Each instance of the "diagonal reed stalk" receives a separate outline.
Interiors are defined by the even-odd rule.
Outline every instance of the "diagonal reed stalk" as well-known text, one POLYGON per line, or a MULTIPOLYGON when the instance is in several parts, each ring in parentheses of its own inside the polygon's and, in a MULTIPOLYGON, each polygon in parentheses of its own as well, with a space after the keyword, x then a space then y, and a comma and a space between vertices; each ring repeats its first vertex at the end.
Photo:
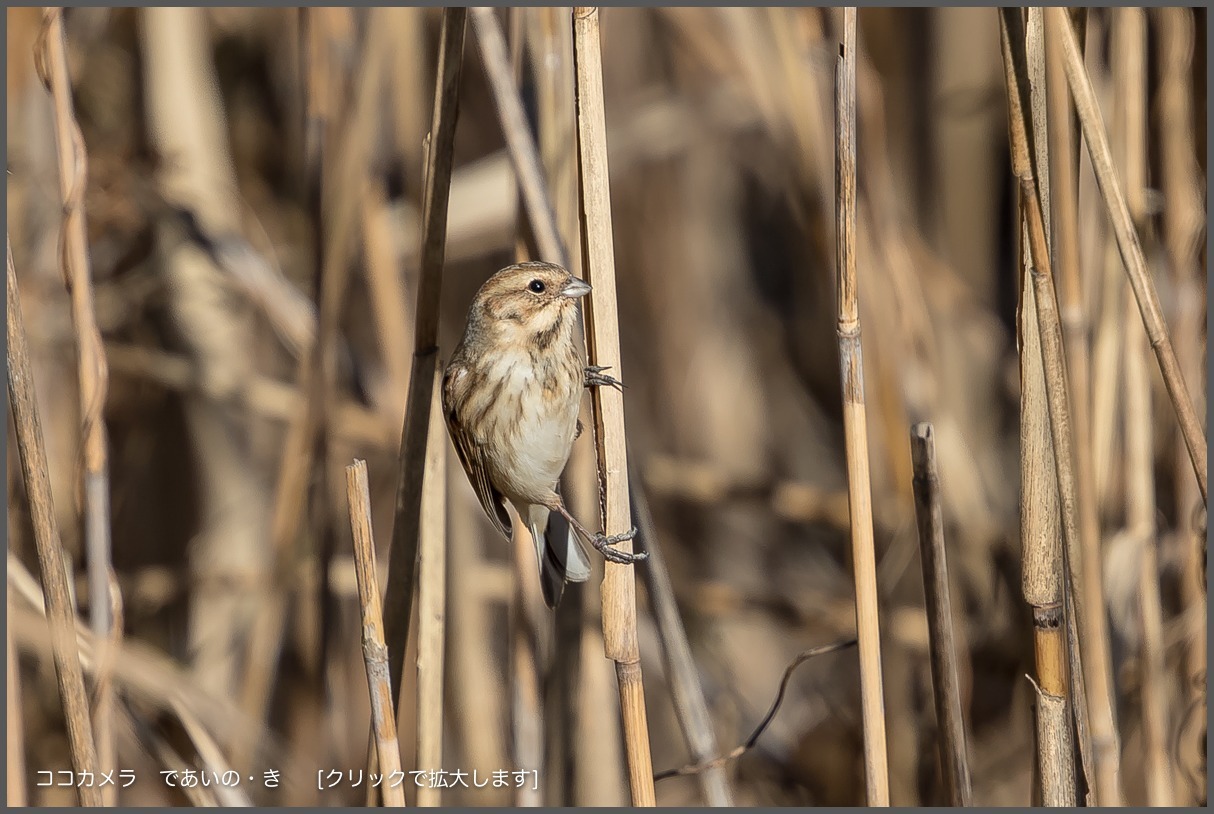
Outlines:
MULTIPOLYGON (((362 623, 362 647, 369 688, 372 722, 379 772, 387 776, 402 769, 396 727, 395 703, 391 691, 387 651, 384 639, 382 608, 376 564, 366 461, 357 460, 346 468, 347 495, 354 546, 354 557, 362 623)), ((403 785, 390 784, 381 784, 384 805, 398 807, 406 805, 403 785)))
POLYGON ((856 271, 856 7, 845 7, 843 43, 836 61, 835 138, 836 236, 839 345, 852 546, 856 599, 856 616, 859 646, 862 716, 867 803, 871 806, 889 806, 889 789, 875 555, 859 311, 856 271))
POLYGON ((630 479, 632 509, 639 535, 649 556, 642 574, 662 645, 670 686, 672 699, 693 763, 706 766, 705 770, 695 773, 706 801, 712 807, 733 807, 734 803, 725 766, 710 764, 719 752, 713 722, 703 690, 698 679, 697 669, 679 612, 673 586, 644 491, 637 487, 641 480, 634 464, 630 479))
MULTIPOLYGON (((598 7, 577 7, 573 14, 574 57, 576 80, 578 155, 581 175, 583 253, 587 279, 593 290, 586 303, 586 337, 589 363, 609 367, 623 378, 619 339, 619 322, 616 288, 598 7)), ((633 806, 654 806, 655 794, 636 620, 635 566, 606 562, 602 592, 603 635, 606 655, 615 662, 633 806)), ((608 535, 631 527, 626 438, 622 394, 617 388, 594 388, 592 400, 604 516, 603 527, 608 535)), ((629 553, 633 545, 626 541, 619 548, 629 553)))
MULTIPOLYGON (((9 397, 21 466, 29 501, 59 692, 65 718, 72 764, 75 771, 94 773, 97 768, 97 756, 80 659, 75 638, 75 617, 62 544, 54 512, 42 425, 37 408, 32 368, 20 307, 20 302, 10 242, 6 241, 7 255, 7 323, 9 397)), ((80 802, 84 806, 101 806, 104 802, 99 786, 81 784, 77 790, 80 802)))
MULTIPOLYGON (((107 641, 111 625, 110 602, 111 541, 110 536, 110 488, 108 468, 108 444, 104 415, 108 378, 105 352, 95 314, 84 204, 88 170, 86 147, 74 113, 62 8, 45 9, 41 45, 36 62, 44 84, 52 96, 60 194, 63 202, 63 219, 60 246, 63 272, 71 303, 71 316, 75 335, 83 454, 84 506, 84 533, 89 581, 89 610, 91 626, 100 639, 107 641)), ((108 685, 97 688, 93 713, 99 768, 104 771, 115 770, 114 740, 110 722, 113 700, 108 685)), ((101 791, 105 804, 111 806, 117 803, 116 786, 110 784, 101 791)))
POLYGON ((1052 8, 1045 11, 1060 36, 1065 56, 1064 65, 1070 89, 1099 188, 1116 238, 1117 245, 1147 333, 1184 438, 1203 499, 1207 499, 1207 452, 1205 435, 1182 375, 1137 232, 1134 227, 1122 185, 1114 167, 1108 137, 1091 82, 1084 66, 1075 31, 1064 9, 1052 8))
POLYGON ((968 807, 971 802, 972 790, 958 676, 957 656, 953 633, 953 615, 950 594, 934 430, 931 424, 921 423, 911 428, 911 454, 914 473, 913 484, 929 631, 931 667, 937 724, 941 771, 952 807, 968 807))

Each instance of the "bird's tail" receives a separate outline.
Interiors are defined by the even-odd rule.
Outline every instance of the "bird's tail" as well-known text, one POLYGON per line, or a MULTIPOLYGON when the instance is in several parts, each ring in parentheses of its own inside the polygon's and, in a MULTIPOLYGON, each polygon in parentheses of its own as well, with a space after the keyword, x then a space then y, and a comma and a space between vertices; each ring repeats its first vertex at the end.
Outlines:
POLYGON ((544 507, 534 506, 529 510, 528 525, 535 544, 541 586, 545 604, 550 608, 554 608, 559 604, 566 582, 584 582, 590 578, 590 561, 573 529, 560 513, 551 513, 544 507))

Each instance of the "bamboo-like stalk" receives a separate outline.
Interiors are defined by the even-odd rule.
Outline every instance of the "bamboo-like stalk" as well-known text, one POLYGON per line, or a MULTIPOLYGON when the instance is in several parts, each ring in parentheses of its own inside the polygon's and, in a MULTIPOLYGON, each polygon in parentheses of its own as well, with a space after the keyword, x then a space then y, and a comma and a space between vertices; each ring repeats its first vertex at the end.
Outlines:
MULTIPOLYGON (((6 776, 6 803, 10 808, 27 806, 26 785, 26 769, 20 665, 14 647, 10 617, 6 613, 6 733, 7 737, 6 776)), ((11 602, 8 607, 11 614, 11 602)))
MULTIPOLYGON (((27 340, 20 309, 20 301, 10 242, 6 241, 7 257, 7 323, 9 400, 16 432, 17 446, 29 501, 55 665, 59 693, 66 722, 72 765, 77 773, 96 773, 97 756, 74 625, 75 618, 62 545, 54 512, 42 426, 38 412, 27 340)), ((86 806, 101 806, 104 801, 98 786, 80 784, 77 789, 80 803, 86 806)))
MULTIPOLYGON (((589 363, 609 367, 622 378, 606 136, 598 7, 577 7, 573 14, 573 49, 576 72, 577 128, 581 179, 583 252, 585 273, 593 290, 586 303, 586 334, 589 363)), ((606 656, 615 662, 632 801, 635 806, 654 806, 655 798, 647 719, 636 625, 635 566, 606 562, 602 592, 603 633, 606 656)), ((592 401, 604 512, 603 527, 608 535, 631 527, 626 440, 622 393, 613 388, 594 388, 592 401)), ((619 549, 630 553, 631 542, 624 542, 619 549)))
MULTIPOLYGON (((387 652, 383 631, 382 607, 377 572, 366 461, 356 459, 353 464, 346 467, 347 495, 352 534, 362 623, 362 647, 369 689, 373 728, 379 771, 385 777, 402 769, 396 727, 395 704, 391 692, 387 652)), ((403 784, 384 783, 381 788, 385 805, 398 807, 406 804, 403 784)))
POLYGON ((1157 295, 1120 181, 1114 167, 1106 131, 1090 80, 1084 67, 1075 32, 1063 9, 1053 8, 1047 11, 1060 33, 1066 59, 1064 63, 1069 85, 1101 193, 1116 237, 1117 243, 1151 346, 1154 351, 1190 456, 1203 499, 1207 498, 1206 439, 1180 370, 1157 295))
POLYGON ((938 734, 941 772, 952 806, 970 806, 972 790, 958 676, 957 656, 953 633, 953 617, 944 536, 938 468, 936 460, 934 431, 930 423, 920 423, 911 428, 911 456, 915 474, 913 482, 930 643, 930 655, 938 734))
POLYGON ((876 570, 867 433, 855 251, 856 241, 856 7, 844 8, 843 45, 836 62, 835 136, 836 148, 835 181, 836 195, 837 313, 853 563, 856 595, 856 617, 859 645, 866 793, 869 806, 889 806, 888 761, 886 742, 876 570))
POLYGON ((389 648, 393 698, 399 698, 408 633, 410 629, 421 522, 425 459, 438 358, 438 321, 455 132, 467 10, 463 8, 444 8, 423 199, 422 257, 418 286, 413 358, 399 453, 399 473, 385 601, 386 638, 389 648))
MULTIPOLYGON (((443 767, 443 737, 446 581, 446 430, 440 401, 441 371, 436 368, 426 454, 418 560, 418 577, 417 738, 417 767, 429 771, 443 767)), ((424 784, 417 792, 418 806, 438 806, 442 805, 441 788, 436 784, 424 784)))
MULTIPOLYGON (((1026 603, 1032 608, 1036 677, 1033 685, 1037 700, 1036 732, 1037 748, 1036 775, 1043 805, 1074 805, 1075 786, 1070 716, 1068 710, 1069 690, 1067 649, 1064 628, 1064 553, 1059 526, 1058 493, 1049 420, 1034 287, 1028 279, 1030 262, 1023 216, 1017 220, 1022 234, 1020 287, 1021 304, 1017 327, 1019 335, 1021 394, 1020 414, 1022 589, 1026 603)), ((1007 19, 1019 24, 1018 10, 1001 16, 1001 44, 1009 84, 1008 103, 1022 123, 1021 100, 1012 65, 1012 37, 1007 19)), ((1027 160, 1027 148, 1018 145, 1016 161, 1027 160)), ((1013 127, 1013 134, 1025 132, 1021 122, 1019 131, 1013 127)))
MULTIPOLYGON (((1085 678, 1091 711, 1090 724, 1097 799, 1103 805, 1120 805, 1120 741, 1116 727, 1109 636, 1102 575, 1101 544, 1092 439, 1089 319, 1085 308, 1079 258, 1078 175, 1079 143, 1076 120, 1066 89, 1061 47, 1057 33, 1047 26, 1047 74, 1049 112, 1051 201, 1055 215, 1053 236, 1058 269, 1061 320, 1063 325, 1075 454, 1077 521, 1081 572, 1089 576, 1081 584, 1085 678)), ((1081 31, 1086 21, 1085 11, 1076 10, 1081 31)))
MULTIPOLYGON (((37 61, 41 77, 52 97, 60 195, 63 202, 61 263, 71 303, 71 316, 75 334, 83 458, 84 502, 84 532, 89 578, 89 621, 99 637, 107 639, 111 623, 109 581, 111 555, 108 444, 104 415, 108 378, 105 352, 95 315, 84 203, 88 177, 87 151, 74 112, 62 8, 52 7, 44 11, 41 52, 37 61)), ((93 719, 99 769, 112 772, 116 767, 111 719, 113 699, 108 687, 102 687, 94 699, 93 719)), ((117 787, 112 784, 103 787, 102 798, 107 806, 116 805, 117 787)))
MULTIPOLYGON (((709 764, 719 753, 713 722, 698 676, 698 672, 680 615, 673 588, 644 491, 634 465, 630 480, 630 498, 636 525, 649 557, 642 574, 662 645, 674 708, 693 764, 709 764)), ((724 765, 713 764, 696 774, 707 804, 714 807, 731 807, 735 804, 724 765)))

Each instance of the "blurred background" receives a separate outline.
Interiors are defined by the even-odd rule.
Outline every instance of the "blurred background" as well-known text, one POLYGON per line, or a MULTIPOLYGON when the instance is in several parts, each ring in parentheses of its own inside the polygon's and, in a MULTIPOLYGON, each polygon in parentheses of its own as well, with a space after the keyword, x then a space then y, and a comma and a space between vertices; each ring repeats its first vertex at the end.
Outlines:
MULTIPOLYGON (((386 573, 417 297, 424 141, 431 122, 441 11, 409 9, 90 9, 66 11, 67 66, 88 160, 84 203, 97 318, 107 356, 112 562, 122 600, 121 641, 107 667, 116 694, 115 765, 139 774, 117 801, 135 806, 215 802, 216 789, 168 789, 158 772, 171 768, 240 767, 240 794, 259 804, 363 805, 366 784, 317 789, 317 771, 364 769, 369 712, 343 467, 367 459, 381 582, 386 573), (302 458, 284 453, 313 393, 321 394, 319 443, 302 458), (318 334, 333 342, 335 362, 307 383, 308 349, 318 334), (289 609, 268 647, 254 636, 274 596, 289 609), (320 279, 324 251, 336 252, 337 282, 320 279), (320 286, 340 292, 318 311, 320 286)), ((601 27, 629 452, 647 494, 722 752, 743 741, 771 704, 786 666, 799 651, 855 633, 835 321, 833 80, 842 16, 834 9, 605 9, 601 27)), ((911 423, 931 420, 936 430, 975 804, 1029 805, 1034 761, 1031 619, 1020 585, 1018 239, 997 12, 993 9, 861 9, 858 79, 859 274, 893 803, 942 803, 908 438, 911 423)), ((1130 530, 1128 504, 1126 376, 1144 336, 1085 152, 1081 153, 1078 206, 1081 295, 1067 322, 1091 347, 1091 439, 1126 803, 1146 802, 1145 754, 1163 748, 1170 794, 1177 805, 1205 803, 1205 511, 1153 356, 1149 356, 1152 532, 1130 530), (1162 652, 1164 743, 1145 741, 1143 652, 1162 652), (1142 546, 1155 555, 1161 639, 1143 642, 1142 546)), ((582 625, 575 728, 563 747, 547 713, 554 619, 535 610, 533 564, 518 571, 509 546, 490 529, 453 454, 447 465, 447 592, 443 769, 488 772, 541 766, 539 789, 445 788, 444 804, 627 803, 614 670, 603 656, 596 582, 567 593, 559 611, 582 625)), ((1123 177, 1127 167, 1136 223, 1189 389, 1205 414, 1206 10, 1125 9, 1088 12, 1085 55, 1123 177), (1133 84, 1145 89, 1142 110, 1126 110, 1133 84)), ((81 428, 73 323, 58 254, 61 214, 53 107, 34 65, 42 10, 8 10, 8 229, 33 361, 58 520, 84 618, 90 601, 82 527, 81 428)), ((797 670, 780 713, 753 750, 727 767, 737 805, 844 805, 864 802, 856 650, 820 656, 797 670)), ((517 255, 518 195, 471 25, 467 28, 440 320, 440 358, 450 355, 476 287, 517 255)), ((70 767, 44 622, 15 581, 37 571, 27 500, 9 421, 9 704, 19 706, 19 747, 29 804, 73 804, 73 789, 39 786, 36 771, 70 767)), ((578 223, 569 10, 501 10, 567 240, 578 223)), ((647 595, 637 588, 641 647, 655 771, 689 763, 647 595)), ((403 766, 415 767, 415 669, 409 656, 399 716, 403 766)), ((700 804, 695 777, 659 781, 658 804, 700 804)), ((594 450, 585 434, 569 471, 584 513, 594 450)))

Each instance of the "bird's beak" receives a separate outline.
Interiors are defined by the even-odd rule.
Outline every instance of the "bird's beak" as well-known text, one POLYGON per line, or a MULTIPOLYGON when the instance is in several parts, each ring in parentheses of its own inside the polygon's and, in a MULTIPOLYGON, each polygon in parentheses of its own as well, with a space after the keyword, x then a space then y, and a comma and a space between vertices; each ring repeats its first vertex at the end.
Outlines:
POLYGON ((583 280, 579 278, 571 276, 560 292, 562 296, 574 299, 579 298, 591 292, 591 286, 583 280))

